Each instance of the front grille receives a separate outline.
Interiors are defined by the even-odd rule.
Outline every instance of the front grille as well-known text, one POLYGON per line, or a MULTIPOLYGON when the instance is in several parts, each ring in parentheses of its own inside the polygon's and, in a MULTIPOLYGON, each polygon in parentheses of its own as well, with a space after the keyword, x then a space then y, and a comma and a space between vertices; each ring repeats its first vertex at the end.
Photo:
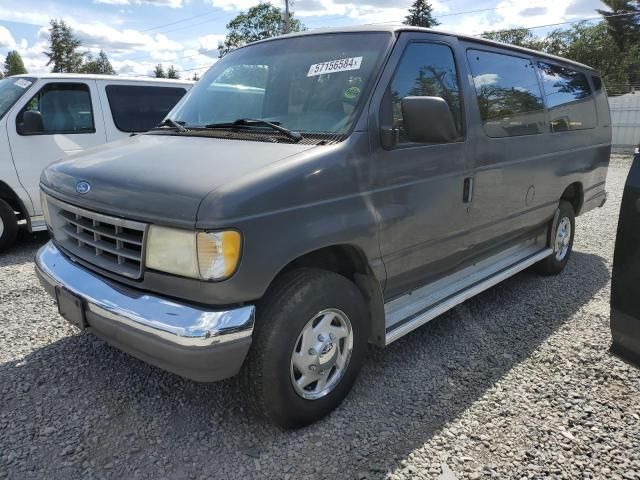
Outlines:
POLYGON ((47 196, 47 205, 53 236, 57 244, 69 253, 90 264, 111 272, 135 279, 141 278, 142 273, 142 259, 146 224, 110 216, 90 211, 64 203, 47 196))

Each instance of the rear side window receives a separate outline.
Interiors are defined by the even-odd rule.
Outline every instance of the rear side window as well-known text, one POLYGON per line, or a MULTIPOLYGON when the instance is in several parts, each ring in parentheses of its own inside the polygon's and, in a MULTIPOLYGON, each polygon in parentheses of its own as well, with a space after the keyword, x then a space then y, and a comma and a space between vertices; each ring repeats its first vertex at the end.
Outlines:
POLYGON ((456 68, 452 50, 444 44, 413 43, 408 45, 398 66, 390 85, 390 93, 392 105, 393 126, 398 129, 400 144, 409 142, 406 132, 403 127, 402 108, 401 103, 403 98, 410 96, 433 96, 443 98, 448 104, 457 128, 458 134, 462 137, 462 112, 459 86, 456 68))
POLYGON ((529 59, 508 55, 475 50, 468 50, 467 55, 472 74, 483 127, 487 135, 491 137, 504 137, 542 133, 545 128, 545 118, 543 101, 534 65, 529 59))
POLYGON ((109 85, 105 88, 114 123, 119 130, 125 132, 141 132, 150 130, 163 120, 168 113, 182 97, 186 92, 185 88, 124 85, 109 85))
POLYGON ((602 79, 598 76, 593 75, 592 78, 594 86, 596 92, 602 90, 603 86, 603 84, 602 79))
POLYGON ((589 83, 585 74, 569 68, 544 62, 537 62, 541 74, 545 96, 546 105, 550 115, 550 128, 552 132, 557 132, 595 128, 596 124, 596 115, 595 104, 589 83))
POLYGON ((72 134, 91 133, 95 132, 94 120, 89 86, 83 83, 50 83, 43 86, 41 90, 35 95, 21 111, 16 118, 17 130, 21 135, 44 134, 72 134), (31 121, 28 131, 24 129, 24 114, 29 111, 34 113, 30 115, 31 121))

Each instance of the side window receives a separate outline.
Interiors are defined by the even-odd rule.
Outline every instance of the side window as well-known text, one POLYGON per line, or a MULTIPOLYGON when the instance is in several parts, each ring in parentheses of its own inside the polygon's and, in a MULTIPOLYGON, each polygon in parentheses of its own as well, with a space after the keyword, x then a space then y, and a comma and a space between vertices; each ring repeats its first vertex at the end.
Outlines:
POLYGON ((603 83, 601 77, 593 75, 592 78, 592 79, 595 89, 596 92, 602 90, 603 86, 603 83))
POLYGON ((143 132, 157 126, 187 91, 183 88, 125 85, 108 85, 105 90, 114 122, 119 130, 125 132, 143 132))
POLYGON ((569 68, 538 61, 538 66, 542 79, 546 103, 550 116, 550 127, 552 132, 557 132, 595 128, 596 124, 596 115, 595 104, 586 75, 569 68))
POLYGON ((487 135, 491 137, 505 137, 543 133, 545 122, 544 106, 538 80, 533 63, 529 59, 508 55, 475 50, 468 50, 467 56, 473 77, 477 100, 484 129, 487 135))
POLYGON ((21 135, 44 134, 70 134, 95 133, 95 128, 89 86, 83 83, 49 83, 44 86, 28 103, 20 112, 16 118, 17 130, 21 135))
POLYGON ((391 111, 393 126, 399 131, 399 143, 408 143, 409 139, 403 125, 401 102, 403 98, 410 96, 426 96, 441 97, 447 102, 455 123, 458 136, 462 138, 462 110, 459 85, 456 67, 452 50, 447 45, 426 43, 412 43, 407 46, 393 77, 389 90, 392 107, 391 111))

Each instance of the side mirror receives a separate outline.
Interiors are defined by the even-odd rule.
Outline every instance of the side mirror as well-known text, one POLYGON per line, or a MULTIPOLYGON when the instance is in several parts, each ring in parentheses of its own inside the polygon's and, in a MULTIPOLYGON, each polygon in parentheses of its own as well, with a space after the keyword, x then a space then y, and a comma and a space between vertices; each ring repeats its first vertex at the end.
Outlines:
POLYGON ((456 125, 447 102, 442 97, 418 96, 410 96, 402 99, 401 104, 403 119, 403 124, 410 141, 420 143, 446 143, 455 141, 459 136, 457 130, 456 125))
POLYGON ((18 125, 18 131, 20 134, 27 135, 31 134, 40 133, 44 131, 43 121, 41 112, 37 111, 29 110, 23 113, 23 123, 18 125))

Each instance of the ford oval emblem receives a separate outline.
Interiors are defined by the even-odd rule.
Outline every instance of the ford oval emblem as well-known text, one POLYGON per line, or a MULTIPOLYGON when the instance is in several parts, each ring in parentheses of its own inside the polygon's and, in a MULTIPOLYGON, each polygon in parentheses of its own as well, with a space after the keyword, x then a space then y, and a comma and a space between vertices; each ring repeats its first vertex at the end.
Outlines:
POLYGON ((85 181, 81 181, 77 183, 76 187, 76 191, 80 194, 85 194, 89 192, 90 188, 91 188, 89 183, 85 181))

